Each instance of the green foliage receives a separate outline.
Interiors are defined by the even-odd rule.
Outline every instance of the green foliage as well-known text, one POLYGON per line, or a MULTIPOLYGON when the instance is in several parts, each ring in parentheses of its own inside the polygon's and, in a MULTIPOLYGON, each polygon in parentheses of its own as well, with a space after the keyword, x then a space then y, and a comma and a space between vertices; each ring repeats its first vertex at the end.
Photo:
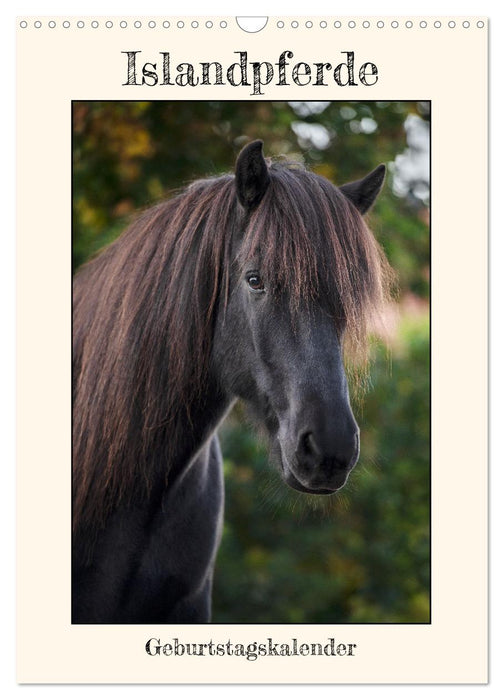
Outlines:
POLYGON ((399 321, 390 321, 390 348, 376 343, 369 390, 357 407, 363 453, 343 492, 332 497, 313 497, 293 492, 281 482, 253 428, 247 427, 240 405, 233 412, 221 431, 226 474, 226 509, 223 539, 218 557, 214 587, 214 621, 223 622, 275 623, 422 622, 429 621, 430 551, 429 317, 428 310, 430 249, 427 206, 410 192, 399 198, 393 188, 396 157, 407 149, 405 123, 409 116, 428 120, 428 104, 412 102, 335 102, 331 103, 239 102, 75 102, 73 112, 73 260, 75 268, 120 234, 131 215, 193 179, 231 170, 237 152, 250 139, 263 138, 267 155, 305 161, 311 168, 338 184, 361 177, 381 162, 389 164, 386 186, 368 219, 397 274, 398 289, 396 309, 399 321))

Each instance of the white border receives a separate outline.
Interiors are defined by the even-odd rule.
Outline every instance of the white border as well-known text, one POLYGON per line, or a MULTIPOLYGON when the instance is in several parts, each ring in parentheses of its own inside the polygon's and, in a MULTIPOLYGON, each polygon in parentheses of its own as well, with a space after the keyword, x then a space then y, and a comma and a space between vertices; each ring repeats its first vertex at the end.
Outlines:
MULTIPOLYGON (((503 153, 503 139, 497 114, 501 114, 502 101, 498 66, 503 66, 503 41, 501 11, 494 2, 478 3, 477 12, 489 15, 491 20, 490 54, 491 58, 491 117, 493 124, 491 131, 491 149, 495 155, 491 159, 491 262, 491 308, 492 316, 491 351, 493 360, 491 368, 491 422, 494 427, 491 433, 491 490, 492 498, 491 521, 493 533, 491 577, 493 593, 504 588, 502 565, 502 548, 497 532, 502 532, 503 518, 499 494, 503 494, 503 450, 497 439, 503 422, 500 395, 503 384, 503 371, 499 359, 504 353, 504 345, 500 331, 500 301, 503 297, 504 277, 501 272, 503 259, 503 239, 497 223, 497 209, 500 205, 502 179, 498 155, 503 153)), ((14 362, 13 331, 14 246, 12 234, 4 237, 0 295, 4 325, 11 337, 0 345, 2 376, 2 444, 4 448, 5 484, 2 513, 4 541, 7 562, 2 579, 2 599, 12 601, 14 589, 13 577, 6 572, 14 570, 13 523, 14 424, 13 417, 14 387, 12 366, 14 362)), ((340 690, 351 697, 360 697, 361 693, 372 692, 374 698, 389 697, 391 693, 407 694, 412 697, 419 693, 445 694, 457 698, 486 692, 486 697, 497 697, 504 689, 501 653, 504 647, 502 630, 497 621, 504 619, 502 597, 494 594, 491 599, 493 624, 491 628, 491 681, 489 687, 434 686, 427 689, 420 686, 401 686, 346 687, 340 690)), ((40 14, 43 8, 44 14, 67 14, 68 3, 24 2, 3 16, 1 25, 2 45, 8 48, 8 57, 14 56, 13 41, 14 11, 17 15, 40 14)), ((26 691, 14 684, 14 620, 14 607, 8 604, 2 639, 1 657, 3 661, 2 689, 11 695, 26 691)), ((14 232, 14 195, 13 178, 7 176, 14 171, 14 139, 4 140, 3 161, 5 202, 12 204, 7 208, 6 231, 14 232)), ((425 2, 412 13, 421 14, 474 14, 475 3, 461 0, 447 3, 425 2)), ((108 14, 136 14, 137 6, 124 2, 96 3, 90 0, 83 9, 71 9, 78 14, 98 12, 108 14)), ((90 691, 84 687, 38 687, 36 692, 52 697, 54 692, 77 693, 90 691)), ((404 12, 404 2, 381 2, 381 13, 392 15, 404 12)), ((3 82, 10 98, 7 102, 14 106, 14 71, 6 71, 3 82)), ((334 14, 334 4, 326 2, 311 3, 312 14, 334 14)), ((2 114, 3 134, 12 134, 15 122, 12 109, 2 114)), ((121 693, 121 698, 137 691, 134 687, 117 687, 95 688, 93 692, 121 693)), ((376 11, 376 3, 352 3, 353 14, 370 14, 376 11)), ((159 2, 144 2, 141 12, 164 14, 167 5, 159 2)), ((211 687, 204 690, 211 696, 220 697, 237 692, 235 687, 211 687)), ((235 3, 216 3, 213 7, 217 14, 229 14, 235 11, 235 3)), ((184 14, 196 14, 204 12, 202 3, 189 3, 184 4, 184 14)), ((264 3, 255 2, 252 11, 245 6, 241 14, 265 14, 264 3)), ((272 14, 283 14, 285 2, 266 3, 272 14)), ((310 689, 321 695, 332 694, 338 689, 320 686, 310 689)), ((291 697, 304 696, 306 688, 290 687, 288 691, 291 697)), ((245 696, 257 693, 259 689, 241 686, 239 692, 245 696)), ((192 690, 188 687, 177 687, 176 692, 182 696, 192 690)), ((167 692, 167 688, 151 687, 148 692, 167 692)))

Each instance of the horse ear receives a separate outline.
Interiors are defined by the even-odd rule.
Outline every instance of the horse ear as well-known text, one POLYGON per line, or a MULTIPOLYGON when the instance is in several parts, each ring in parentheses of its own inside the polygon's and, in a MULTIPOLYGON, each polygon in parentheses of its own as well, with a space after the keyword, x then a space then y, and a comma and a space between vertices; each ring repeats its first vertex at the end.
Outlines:
POLYGON ((262 151, 263 142, 260 140, 256 140, 244 147, 240 153, 237 159, 235 171, 235 178, 237 195, 241 204, 248 210, 255 208, 261 201, 268 187, 270 180, 268 169, 262 151))
POLYGON ((384 181, 386 169, 385 165, 381 164, 365 177, 361 179, 344 185, 339 188, 342 193, 354 204, 361 214, 366 213, 371 208, 381 189, 384 181))

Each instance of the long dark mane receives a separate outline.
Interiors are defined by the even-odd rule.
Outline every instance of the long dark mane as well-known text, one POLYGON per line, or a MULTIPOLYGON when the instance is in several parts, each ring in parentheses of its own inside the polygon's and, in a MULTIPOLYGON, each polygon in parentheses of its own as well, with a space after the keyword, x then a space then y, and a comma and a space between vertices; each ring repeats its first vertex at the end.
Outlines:
POLYGON ((183 437, 181 425, 190 426, 192 405, 205 392, 216 312, 219 302, 226 302, 233 267, 255 257, 261 260, 261 271, 275 292, 288 294, 293 313, 305 299, 323 298, 329 312, 345 329, 345 340, 353 354, 364 349, 371 321, 387 297, 389 269, 381 251, 356 208, 331 183, 296 164, 278 162, 269 165, 271 184, 258 207, 246 219, 236 197, 233 175, 195 182, 175 197, 144 212, 112 245, 78 272, 74 284, 74 389, 74 529, 86 524, 100 525, 113 506, 149 489, 153 459, 165 465, 167 479, 176 446, 183 437), (238 260, 233 259, 233 240, 239 232, 243 237, 238 260))

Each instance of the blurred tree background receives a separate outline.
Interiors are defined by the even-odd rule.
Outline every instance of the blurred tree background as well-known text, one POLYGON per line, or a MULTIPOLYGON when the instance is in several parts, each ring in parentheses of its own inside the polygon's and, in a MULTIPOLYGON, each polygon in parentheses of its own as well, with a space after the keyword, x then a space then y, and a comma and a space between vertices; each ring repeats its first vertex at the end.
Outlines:
POLYGON ((267 449, 236 407, 220 431, 225 463, 226 491, 225 523, 214 583, 214 623, 345 623, 428 622, 430 617, 430 414, 429 265, 430 261, 429 212, 429 102, 156 102, 75 102, 73 106, 73 263, 75 268, 120 234, 132 215, 194 179, 231 170, 239 149, 251 139, 263 138, 265 154, 303 160, 311 169, 339 184, 359 178, 383 161, 388 167, 387 183, 368 219, 398 276, 398 293, 390 317, 387 342, 375 339, 368 392, 354 409, 361 428, 361 457, 342 493, 327 497, 313 497, 288 490, 268 461, 267 449))

